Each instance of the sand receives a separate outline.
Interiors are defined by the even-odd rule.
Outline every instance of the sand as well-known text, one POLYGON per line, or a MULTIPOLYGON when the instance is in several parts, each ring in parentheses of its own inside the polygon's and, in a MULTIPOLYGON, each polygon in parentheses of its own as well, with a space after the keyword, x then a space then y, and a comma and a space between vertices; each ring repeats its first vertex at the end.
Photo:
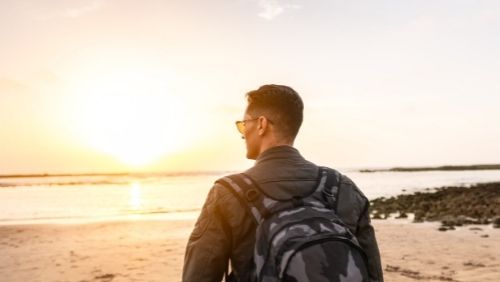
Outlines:
MULTIPOLYGON (((0 281, 24 282, 31 281, 180 281, 185 244, 194 223, 194 220, 165 220, 163 221, 132 221, 82 224, 74 225, 34 225, 0 226, 0 281)), ((500 281, 500 229, 494 229, 490 226, 468 226, 445 232, 437 231, 438 224, 427 223, 413 224, 400 220, 375 220, 374 223, 381 252, 386 281, 500 281)))

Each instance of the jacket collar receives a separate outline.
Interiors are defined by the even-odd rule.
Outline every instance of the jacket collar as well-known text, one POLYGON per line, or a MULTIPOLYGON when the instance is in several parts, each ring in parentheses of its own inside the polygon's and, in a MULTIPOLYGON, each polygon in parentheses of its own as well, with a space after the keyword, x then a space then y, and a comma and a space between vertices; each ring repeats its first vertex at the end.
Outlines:
POLYGON ((260 154, 256 160, 255 165, 257 165, 263 162, 273 159, 303 159, 303 158, 297 149, 291 146, 287 145, 281 145, 279 146, 271 147, 260 154))

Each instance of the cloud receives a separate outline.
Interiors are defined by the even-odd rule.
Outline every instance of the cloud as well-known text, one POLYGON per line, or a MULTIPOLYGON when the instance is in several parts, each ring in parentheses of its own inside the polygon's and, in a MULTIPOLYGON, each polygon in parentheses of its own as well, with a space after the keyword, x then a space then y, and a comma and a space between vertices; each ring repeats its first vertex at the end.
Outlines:
POLYGON ((100 9, 104 6, 102 2, 98 1, 93 1, 87 4, 87 5, 75 8, 69 8, 65 10, 62 12, 62 16, 66 18, 76 18, 81 16, 90 12, 96 11, 100 9))
POLYGON ((101 0, 96 0, 92 1, 86 1, 80 5, 75 5, 72 7, 64 6, 60 6, 68 3, 60 3, 59 5, 53 6, 33 5, 25 7, 28 11, 33 14, 33 19, 40 21, 45 21, 63 18, 69 19, 73 19, 78 18, 101 9, 105 6, 105 2, 101 0))
POLYGON ((258 5, 263 10, 257 15, 267 20, 272 20, 281 14, 286 10, 291 9, 300 9, 301 7, 300 5, 287 3, 283 3, 282 1, 274 0, 259 0, 258 5))

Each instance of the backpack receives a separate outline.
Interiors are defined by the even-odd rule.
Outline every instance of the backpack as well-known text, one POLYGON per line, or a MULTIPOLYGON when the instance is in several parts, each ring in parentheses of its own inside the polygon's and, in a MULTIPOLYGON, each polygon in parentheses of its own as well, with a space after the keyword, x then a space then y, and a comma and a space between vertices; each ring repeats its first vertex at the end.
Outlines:
POLYGON ((341 174, 334 170, 320 166, 317 184, 313 190, 304 197, 294 197, 288 200, 278 200, 266 194, 252 178, 243 173, 227 176, 217 181, 233 193, 257 223, 253 261, 252 281, 264 282, 285 281, 338 282, 369 282, 366 257, 356 238, 336 214, 336 205, 341 174))

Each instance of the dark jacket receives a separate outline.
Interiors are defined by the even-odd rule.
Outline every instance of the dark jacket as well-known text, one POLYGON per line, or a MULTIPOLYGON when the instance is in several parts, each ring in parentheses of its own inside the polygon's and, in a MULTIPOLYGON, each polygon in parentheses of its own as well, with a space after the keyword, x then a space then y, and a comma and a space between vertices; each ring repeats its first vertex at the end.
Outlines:
MULTIPOLYGON (((255 237, 256 224, 253 218, 249 216, 243 206, 228 189, 219 184, 215 184, 210 191, 187 245, 185 256, 183 274, 183 282, 221 281, 230 261, 232 270, 238 281, 249 281, 255 237)), ((316 183, 318 175, 318 166, 304 159, 295 148, 288 146, 279 146, 268 149, 259 156, 254 166, 245 172, 258 183, 265 192, 274 198, 283 199, 289 199, 294 196, 305 195, 316 183)), ((351 180, 345 176, 341 177, 337 206, 337 212, 339 216, 357 238, 368 257, 370 281, 383 281, 380 256, 373 227, 370 223, 369 210, 369 201, 351 180)))

